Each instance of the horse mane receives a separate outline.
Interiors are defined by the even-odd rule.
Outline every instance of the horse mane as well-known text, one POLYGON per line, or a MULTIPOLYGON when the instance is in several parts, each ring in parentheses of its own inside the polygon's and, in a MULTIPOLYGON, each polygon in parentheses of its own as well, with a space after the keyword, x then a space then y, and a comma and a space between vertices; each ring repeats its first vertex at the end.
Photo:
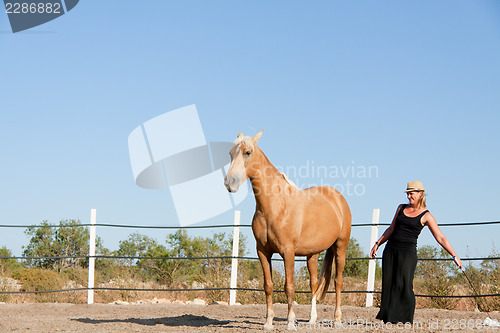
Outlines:
POLYGON ((281 173, 281 174, 288 184, 294 188, 300 191, 301 189, 290 179, 289 178, 285 173, 281 173))
POLYGON ((253 144, 253 142, 252 137, 248 136, 242 136, 244 137, 236 138, 233 144, 233 147, 242 143, 245 145, 252 146, 253 144))
MULTIPOLYGON (((254 145, 253 140, 253 138, 249 136, 241 136, 243 137, 236 138, 233 144, 233 148, 240 145, 241 144, 248 146, 252 146, 254 145)), ((301 190, 285 173, 281 173, 282 176, 287 183, 292 187, 300 191, 301 190)))

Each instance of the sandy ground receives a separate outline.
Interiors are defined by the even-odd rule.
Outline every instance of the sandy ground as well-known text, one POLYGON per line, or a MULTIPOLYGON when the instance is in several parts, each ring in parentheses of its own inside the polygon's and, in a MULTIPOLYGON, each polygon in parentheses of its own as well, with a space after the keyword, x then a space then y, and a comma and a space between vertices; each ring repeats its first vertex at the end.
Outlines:
MULTIPOLYGON (((265 305, 249 305, 237 306, 215 305, 153 304, 129 305, 97 304, 92 305, 70 304, 0 304, 0 332, 18 331, 23 332, 190 332, 248 332, 261 331, 264 321, 265 305)), ((385 331, 398 332, 405 331, 421 332, 486 331, 482 323, 488 315, 485 313, 428 309, 416 310, 414 327, 383 326, 381 322, 375 319, 378 308, 342 307, 343 318, 341 327, 335 328, 332 322, 334 309, 330 306, 318 306, 318 320, 320 324, 313 328, 307 326, 310 306, 298 305, 296 309, 298 332, 362 332, 385 331)), ((282 304, 275 304, 275 332, 286 332, 286 306, 282 304)), ((491 314, 494 319, 500 319, 500 315, 498 311, 491 314)), ((500 332, 500 329, 491 329, 487 331, 500 332)))

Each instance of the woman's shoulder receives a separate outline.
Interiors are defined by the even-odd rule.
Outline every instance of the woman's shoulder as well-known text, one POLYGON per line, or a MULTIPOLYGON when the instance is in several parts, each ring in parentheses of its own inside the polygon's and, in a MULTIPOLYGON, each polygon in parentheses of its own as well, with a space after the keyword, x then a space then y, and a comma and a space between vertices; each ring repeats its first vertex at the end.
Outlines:
POLYGON ((398 212, 402 211, 408 207, 409 207, 409 204, 405 203, 400 203, 402 204, 399 204, 397 208, 397 212, 398 212))
POLYGON ((435 221, 435 219, 432 214, 431 214, 429 210, 425 209, 425 210, 422 215, 421 220, 421 224, 424 226, 428 226, 429 221, 435 221))
POLYGON ((404 208, 405 208, 406 204, 402 204, 398 205, 398 206, 396 210, 395 217, 397 217, 404 208))

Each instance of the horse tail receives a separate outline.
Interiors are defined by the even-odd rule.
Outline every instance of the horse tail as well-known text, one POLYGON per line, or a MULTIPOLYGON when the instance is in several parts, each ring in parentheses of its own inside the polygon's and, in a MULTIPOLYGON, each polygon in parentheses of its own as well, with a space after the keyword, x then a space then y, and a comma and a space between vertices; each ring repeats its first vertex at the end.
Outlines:
POLYGON ((317 297, 318 301, 323 301, 327 293, 333 273, 333 264, 334 256, 333 245, 327 249, 322 265, 318 283, 318 287, 313 297, 317 297))

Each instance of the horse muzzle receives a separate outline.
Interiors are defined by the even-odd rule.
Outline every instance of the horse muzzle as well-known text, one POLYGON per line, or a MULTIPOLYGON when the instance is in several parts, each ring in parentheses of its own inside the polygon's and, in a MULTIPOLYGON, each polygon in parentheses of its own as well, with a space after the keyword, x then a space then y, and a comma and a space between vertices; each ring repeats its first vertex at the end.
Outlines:
POLYGON ((224 184, 229 192, 234 193, 238 191, 239 187, 239 181, 235 178, 237 177, 227 177, 226 175, 225 180, 224 184))

